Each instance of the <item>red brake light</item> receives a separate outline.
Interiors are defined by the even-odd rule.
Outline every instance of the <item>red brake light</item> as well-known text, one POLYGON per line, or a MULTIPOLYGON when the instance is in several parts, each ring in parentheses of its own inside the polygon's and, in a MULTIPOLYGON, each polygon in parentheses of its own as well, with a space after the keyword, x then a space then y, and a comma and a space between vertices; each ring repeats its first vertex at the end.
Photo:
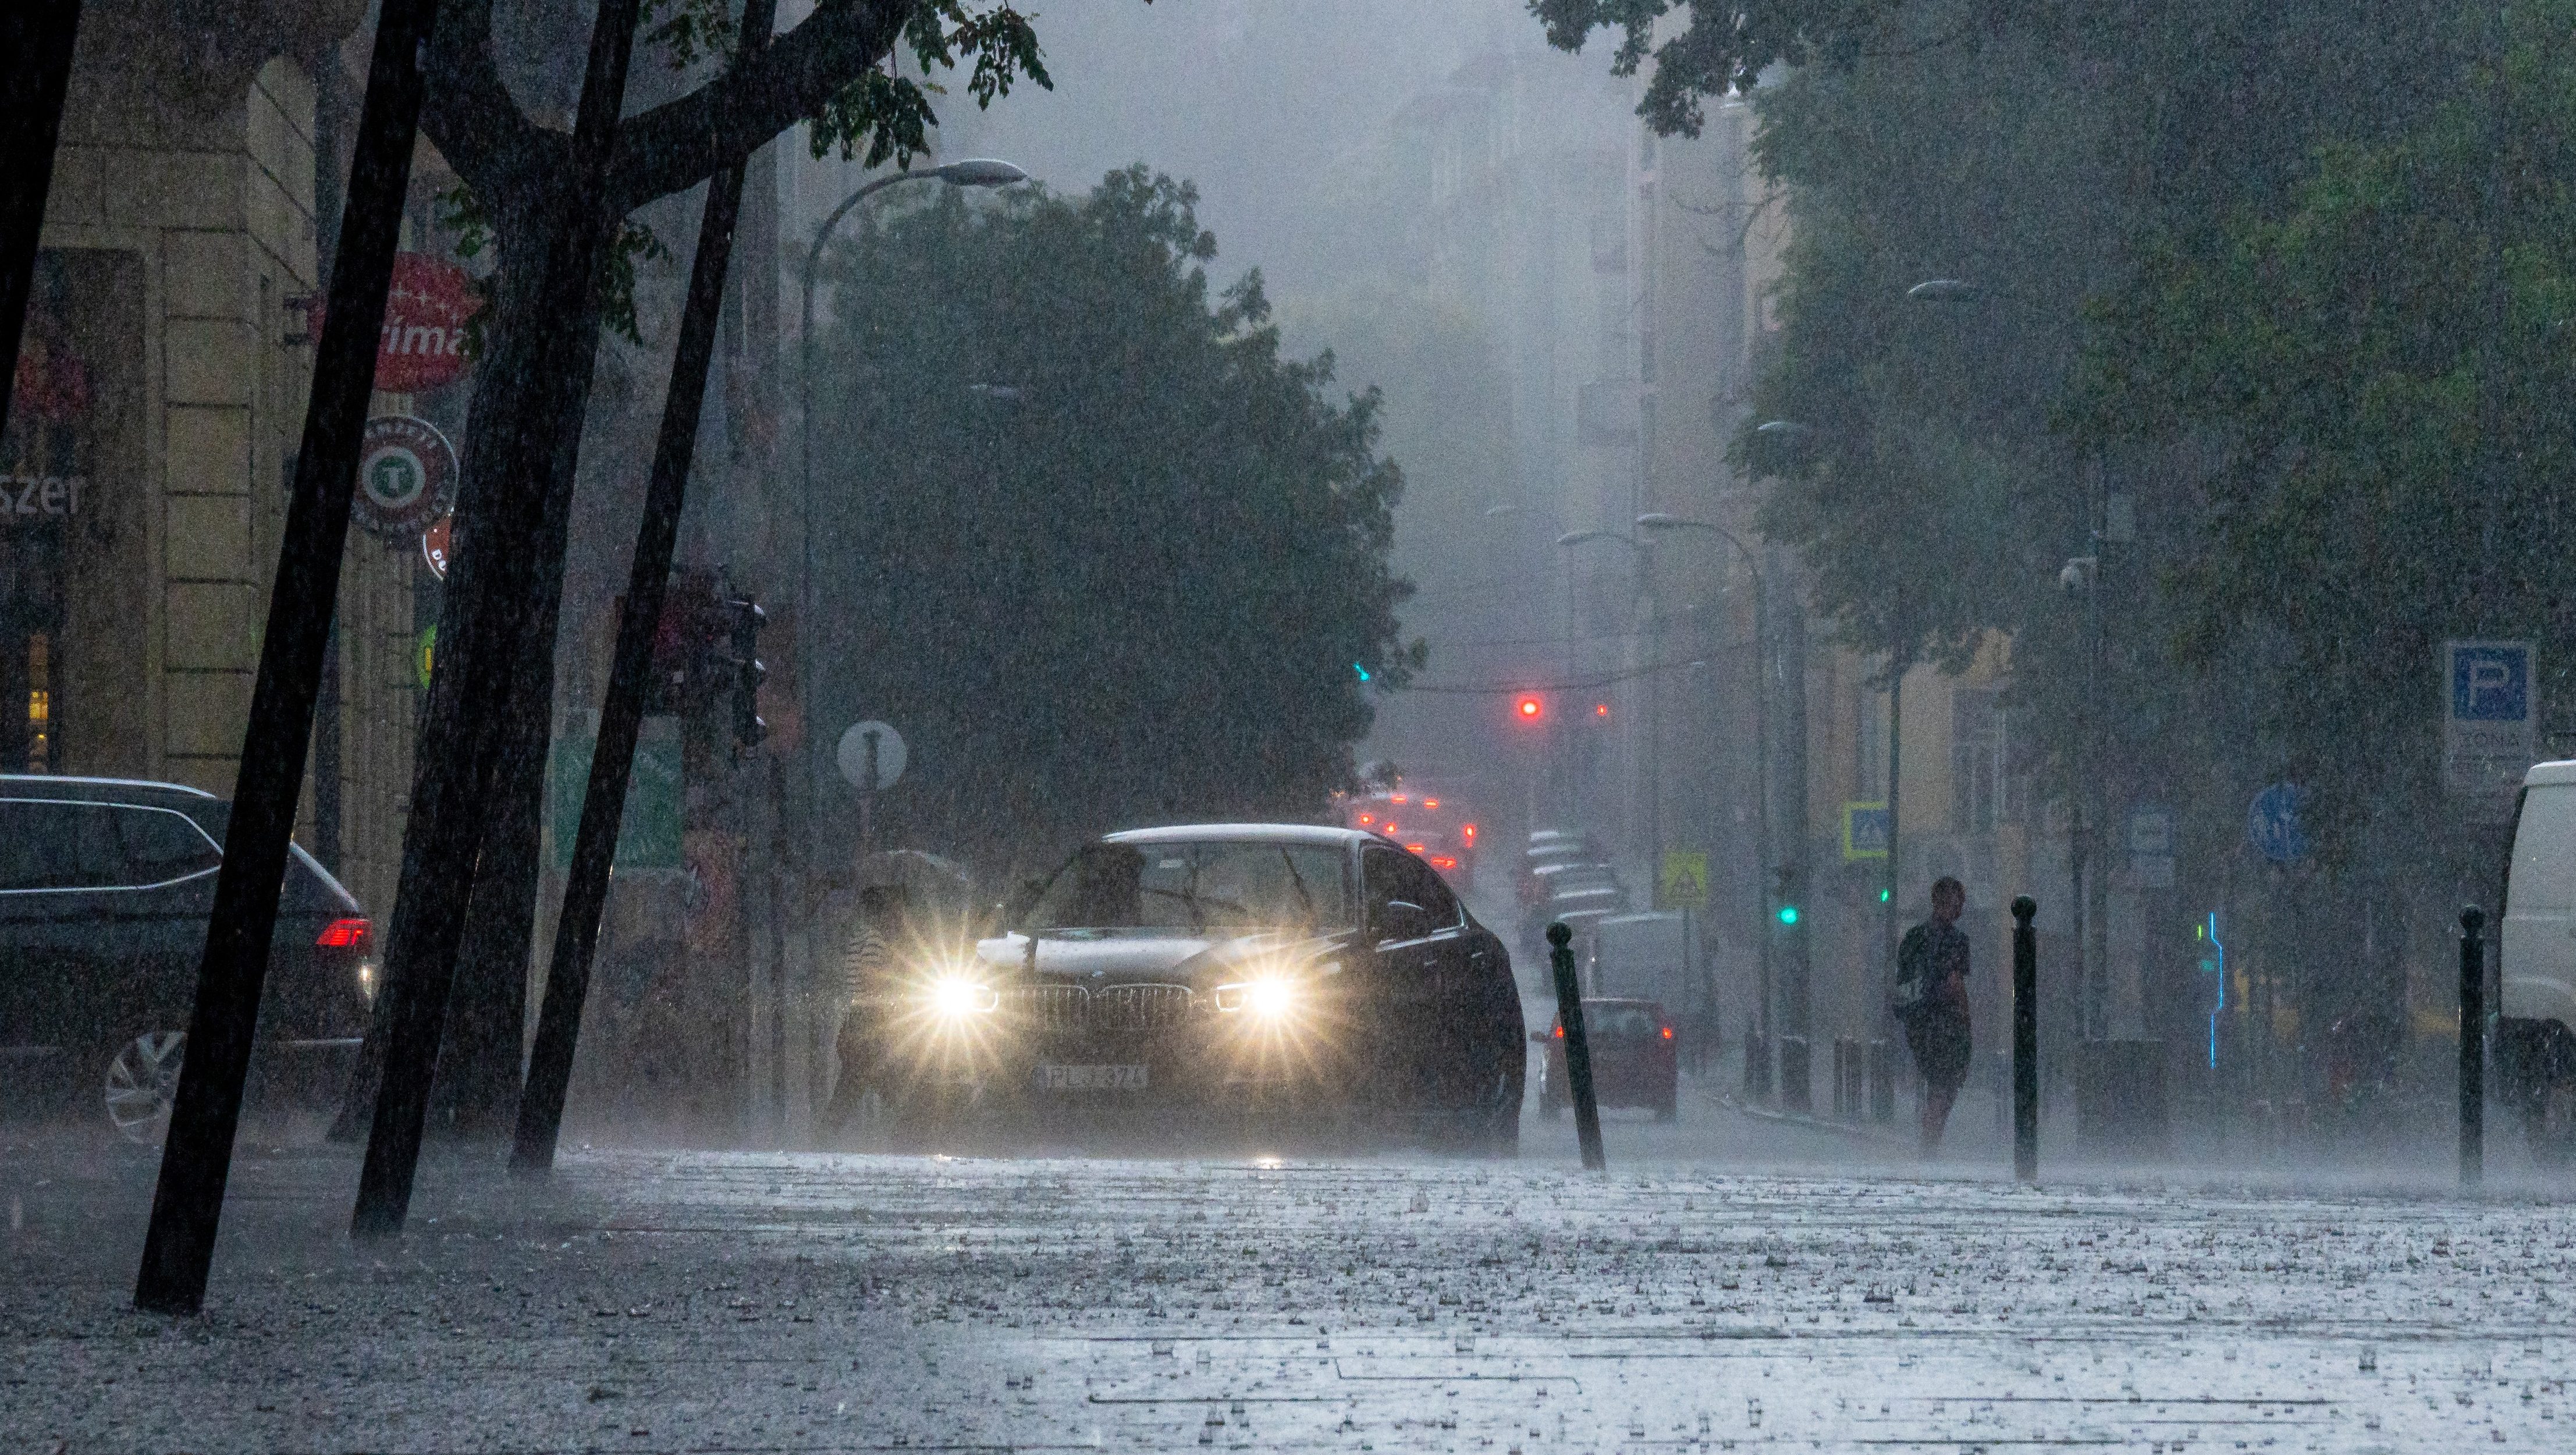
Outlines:
POLYGON ((1662 1038, 1668 1041, 1674 1039, 1674 1032, 1673 1028, 1669 1026, 1661 1027, 1661 1034, 1662 1038))
POLYGON ((1409 795, 1401 794, 1394 794, 1390 796, 1390 801, 1397 804, 1404 804, 1409 802, 1409 795))
POLYGON ((1562 1025, 1557 1025, 1553 1031, 1554 1038, 1561 1040, 1564 1038, 1564 1029, 1562 1025))
POLYGON ((1358 816, 1358 823, 1364 827, 1372 825, 1377 821, 1374 814, 1363 813, 1358 816))
POLYGON ((1424 854, 1426 845, 1417 843, 1415 844, 1408 844, 1404 846, 1409 852, 1419 855, 1424 854))
POLYGON ((1436 798, 1426 798, 1423 803, 1423 807, 1428 810, 1435 810, 1439 808, 1441 802, 1436 798))
POLYGON ((1477 826, 1471 822, 1462 826, 1462 836, 1466 843, 1472 846, 1477 835, 1477 826))
POLYGON ((325 927, 314 942, 318 947, 336 949, 364 948, 371 940, 371 922, 364 918, 339 918, 325 927))
POLYGON ((1444 856, 1431 857, 1430 862, 1435 869, 1446 871, 1458 868, 1458 862, 1454 857, 1444 856))

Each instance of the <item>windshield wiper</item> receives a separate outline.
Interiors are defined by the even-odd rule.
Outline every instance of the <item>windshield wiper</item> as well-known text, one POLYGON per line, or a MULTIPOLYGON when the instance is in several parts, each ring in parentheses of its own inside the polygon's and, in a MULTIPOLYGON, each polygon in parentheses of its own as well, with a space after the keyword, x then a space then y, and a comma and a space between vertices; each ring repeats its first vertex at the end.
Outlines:
POLYGON ((1306 925, 1312 927, 1317 921, 1317 911, 1314 901, 1294 863, 1294 856, 1283 848, 1280 852, 1284 866, 1303 909, 1306 925))

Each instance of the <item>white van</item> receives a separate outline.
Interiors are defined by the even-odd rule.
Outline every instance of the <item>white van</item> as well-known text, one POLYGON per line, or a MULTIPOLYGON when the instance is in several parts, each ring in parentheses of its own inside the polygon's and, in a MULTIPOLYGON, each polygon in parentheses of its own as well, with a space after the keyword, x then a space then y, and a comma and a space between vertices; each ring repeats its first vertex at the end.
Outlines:
POLYGON ((2491 1053, 2500 1097, 2524 1113, 2535 1158, 2553 1166, 2576 1161, 2576 760, 2536 764, 2528 770, 2517 807, 2500 934, 2498 1023, 2491 1053))

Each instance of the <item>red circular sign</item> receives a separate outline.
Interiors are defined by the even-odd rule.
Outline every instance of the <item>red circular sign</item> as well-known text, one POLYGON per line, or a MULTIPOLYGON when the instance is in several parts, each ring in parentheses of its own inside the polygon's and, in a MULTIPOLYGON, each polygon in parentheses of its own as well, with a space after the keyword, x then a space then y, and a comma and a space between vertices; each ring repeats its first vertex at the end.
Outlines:
POLYGON ((442 516, 429 527, 422 537, 423 556, 434 576, 442 581, 446 577, 452 542, 453 512, 442 516))
MULTIPOLYGON (((384 392, 424 392, 453 382, 466 371, 466 326, 482 305, 469 274, 454 264, 418 253, 396 253, 379 342, 374 387, 384 392)), ((306 313, 309 334, 317 343, 323 329, 325 310, 318 301, 306 313)))

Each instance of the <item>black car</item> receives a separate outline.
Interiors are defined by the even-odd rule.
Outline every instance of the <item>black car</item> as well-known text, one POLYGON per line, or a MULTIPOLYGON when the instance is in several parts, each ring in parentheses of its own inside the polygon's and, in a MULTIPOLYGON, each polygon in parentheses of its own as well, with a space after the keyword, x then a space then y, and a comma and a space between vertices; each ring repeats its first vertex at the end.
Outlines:
POLYGON ((959 1116, 1154 1109, 1244 1117, 1311 1134, 1427 1133, 1440 1144, 1506 1155, 1516 1147, 1525 1069, 1522 1022, 1507 953, 1424 860, 1368 832, 1313 826, 1212 825, 1115 833, 1080 850, 1021 906, 1007 934, 944 948, 926 941, 894 954, 892 968, 853 1005, 864 1032, 842 1042, 870 1048, 843 1073, 871 1079, 907 1140, 918 1140, 959 1116))
MULTIPOLYGON (((229 805, 209 794, 172 784, 43 776, 0 775, 0 1070, 12 1103, 67 1085, 130 1141, 157 1144, 166 1125, 206 936, 229 805)), ((374 986, 371 926, 348 891, 298 846, 290 857, 263 995, 253 1073, 264 1083, 328 1084, 363 1037, 374 986)))

